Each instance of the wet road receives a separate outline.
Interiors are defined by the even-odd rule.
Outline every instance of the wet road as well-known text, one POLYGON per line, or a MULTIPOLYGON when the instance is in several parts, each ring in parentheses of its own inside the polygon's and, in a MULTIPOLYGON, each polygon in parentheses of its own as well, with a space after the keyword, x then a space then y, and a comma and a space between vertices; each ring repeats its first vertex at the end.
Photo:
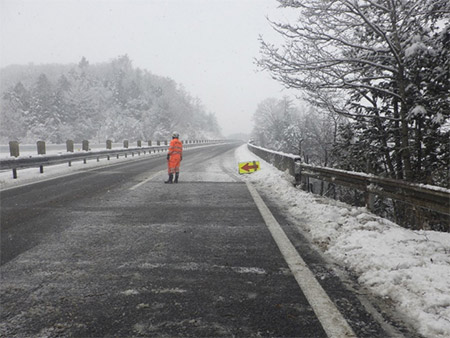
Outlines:
MULTIPOLYGON (((62 178, 4 191, 1 195, 1 302, 0 337, 65 336, 86 337, 193 336, 229 336, 326 337, 329 331, 319 319, 298 284, 272 236, 246 184, 239 179, 233 155, 236 144, 190 149, 183 157, 179 184, 164 184, 166 163, 163 155, 89 171, 62 178)), ((275 206, 268 205, 307 263, 357 336, 384 337, 388 335, 359 302, 358 297, 350 291, 297 233, 291 229, 275 206)))

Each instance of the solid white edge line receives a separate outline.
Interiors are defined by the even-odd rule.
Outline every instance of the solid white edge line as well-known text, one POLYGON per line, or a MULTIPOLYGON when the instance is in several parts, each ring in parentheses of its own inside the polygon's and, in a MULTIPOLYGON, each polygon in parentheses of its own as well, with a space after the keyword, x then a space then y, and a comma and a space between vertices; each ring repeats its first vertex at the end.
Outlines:
POLYGON ((143 181, 129 188, 129 190, 134 190, 142 185, 146 183, 155 177, 159 175, 164 173, 166 171, 162 170, 155 173, 143 181))
POLYGON ((245 182, 267 226, 297 282, 307 299, 313 309, 328 337, 332 338, 353 337, 357 337, 352 329, 318 282, 285 233, 255 188, 249 182, 245 182))

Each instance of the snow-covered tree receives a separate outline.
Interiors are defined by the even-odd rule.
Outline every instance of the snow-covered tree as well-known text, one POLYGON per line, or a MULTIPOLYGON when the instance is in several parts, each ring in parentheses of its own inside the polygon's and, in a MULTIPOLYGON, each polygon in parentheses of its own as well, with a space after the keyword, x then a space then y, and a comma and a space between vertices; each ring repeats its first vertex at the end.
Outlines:
POLYGON ((283 142, 283 135, 287 126, 289 125, 289 121, 286 121, 285 116, 285 112, 280 101, 274 98, 268 98, 259 103, 254 114, 254 126, 253 135, 257 142, 260 146, 270 148, 276 150, 282 150, 283 142))
POLYGON ((30 108, 30 93, 24 86, 22 82, 18 82, 14 87, 4 93, 0 105, 0 127, 0 138, 8 140, 16 140, 24 138, 26 136, 25 117, 29 112, 30 108))
POLYGON ((53 86, 45 74, 41 74, 34 85, 31 91, 30 110, 24 115, 27 132, 27 137, 29 141, 38 139, 47 140, 53 140, 55 137, 57 132, 57 128, 60 123, 60 117, 58 111, 54 108, 53 90, 53 86))
MULTIPOLYGON (((1 123, 10 127, 1 129, 0 135, 5 142, 14 139, 21 141, 34 142, 38 139, 59 143, 69 139, 79 142, 84 139, 94 139, 99 142, 104 142, 107 138, 117 142, 127 139, 131 141, 169 138, 174 129, 184 138, 220 138, 220 129, 214 114, 208 113, 198 99, 194 99, 178 84, 170 78, 158 76, 144 70, 134 68, 130 59, 125 55, 106 63, 91 65, 84 56, 79 63, 71 68, 59 65, 50 65, 38 68, 47 71, 34 78, 25 77, 27 85, 17 82, 2 93, 1 108, 1 123)), ((36 74, 34 65, 14 67, 7 75, 11 78, 20 78, 19 74, 36 74)))
POLYGON ((328 165, 334 161, 331 153, 336 137, 338 123, 338 119, 331 115, 310 106, 300 108, 294 105, 293 101, 286 97, 280 100, 271 97, 260 102, 253 116, 254 124, 252 135, 253 140, 260 146, 293 154, 301 155, 305 161, 319 165, 328 165))
MULTIPOLYGON (((272 23, 273 27, 285 38, 286 44, 280 48, 261 40, 261 57, 259 65, 288 87, 301 89, 305 94, 305 98, 319 107, 359 120, 362 127, 374 132, 366 135, 380 144, 379 153, 374 159, 384 158, 388 175, 409 180, 424 181, 438 183, 431 172, 423 176, 424 168, 444 157, 442 146, 438 151, 439 155, 432 149, 447 136, 441 126, 449 120, 448 97, 450 83, 448 22, 450 5, 448 1, 434 0, 332 0, 326 1, 304 0, 279 0, 281 6, 297 12, 299 16, 298 22, 272 23)), ((443 172, 442 162, 433 172, 443 172)))

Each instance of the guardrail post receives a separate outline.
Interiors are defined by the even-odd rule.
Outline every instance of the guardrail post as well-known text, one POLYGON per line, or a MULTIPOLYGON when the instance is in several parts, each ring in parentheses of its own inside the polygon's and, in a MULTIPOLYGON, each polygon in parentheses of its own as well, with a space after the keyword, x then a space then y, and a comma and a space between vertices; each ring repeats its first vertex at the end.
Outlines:
POLYGON ((164 142, 164 145, 168 146, 166 145, 168 145, 168 141, 166 139, 164 142))
POLYGON ((304 190, 305 184, 304 185, 305 181, 303 176, 302 178, 301 171, 301 159, 295 159, 294 162, 294 169, 295 175, 294 173, 295 182, 295 186, 300 186, 300 189, 304 190))
POLYGON ((372 211, 374 210, 375 196, 372 192, 371 194, 370 191, 372 184, 370 184, 367 188, 368 190, 364 193, 365 201, 365 205, 368 210, 372 211))
POLYGON ((150 139, 148 142, 148 146, 152 146, 152 141, 150 139))
POLYGON ((46 146, 44 141, 37 141, 37 151, 38 155, 45 155, 46 153, 46 146))
POLYGON ((129 141, 128 140, 124 140, 123 142, 123 146, 124 148, 128 148, 129 146, 129 141))
POLYGON ((14 157, 18 157, 20 156, 19 147, 19 143, 16 141, 10 141, 9 144, 10 152, 10 156, 14 157))
POLYGON ((111 150, 112 148, 112 141, 111 140, 107 140, 106 143, 106 149, 111 150))
POLYGON ((74 150, 74 141, 72 140, 67 140, 66 143, 66 148, 67 152, 72 152, 73 154, 74 150))
MULTIPOLYGON (((74 141, 72 140, 67 140, 66 142, 66 146, 67 152, 72 152, 73 154, 74 150, 74 141)), ((72 166, 72 162, 70 159, 68 162, 68 166, 70 167, 72 166)))
POLYGON ((137 147, 142 147, 142 145, 141 140, 138 140, 137 143, 137 147))
POLYGON ((367 209, 371 211, 375 210, 375 194, 371 193, 371 191, 374 187, 373 183, 372 183, 368 185, 367 184, 366 191, 364 191, 364 201, 367 209))
MULTIPOLYGON (((37 141, 37 149, 38 155, 45 155, 46 153, 46 149, 45 142, 43 141, 37 141)), ((44 171, 43 165, 40 165, 39 168, 40 168, 40 172, 41 174, 45 172, 44 171)))
MULTIPOLYGON (((371 211, 375 210, 374 209, 374 206, 375 198, 374 194, 370 193, 371 189, 373 189, 374 185, 370 184, 366 185, 366 191, 364 192, 365 204, 366 208, 371 211)), ((369 175, 374 173, 373 167, 369 159, 367 159, 366 166, 366 171, 369 175)))
POLYGON ((87 140, 83 140, 82 143, 82 150, 85 151, 89 151, 89 141, 87 140))
POLYGON ((157 146, 160 146, 161 142, 158 140, 157 142, 157 146))

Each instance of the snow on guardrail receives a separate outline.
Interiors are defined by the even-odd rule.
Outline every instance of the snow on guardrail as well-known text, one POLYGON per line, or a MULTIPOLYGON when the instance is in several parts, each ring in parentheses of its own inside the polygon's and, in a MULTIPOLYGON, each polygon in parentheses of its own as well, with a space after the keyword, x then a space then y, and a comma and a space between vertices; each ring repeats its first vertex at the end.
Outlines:
POLYGON ((367 209, 373 209, 374 200, 372 195, 376 195, 397 200, 418 207, 424 208, 430 210, 446 215, 450 215, 450 190, 446 188, 414 183, 401 180, 391 179, 363 173, 354 172, 331 168, 315 166, 302 163, 299 156, 291 154, 287 154, 267 149, 248 143, 249 150, 272 164, 279 169, 284 171, 288 170, 291 175, 295 177, 296 183, 304 190, 309 190, 310 188, 306 182, 306 178, 312 178, 356 189, 365 193, 366 205, 367 209))

